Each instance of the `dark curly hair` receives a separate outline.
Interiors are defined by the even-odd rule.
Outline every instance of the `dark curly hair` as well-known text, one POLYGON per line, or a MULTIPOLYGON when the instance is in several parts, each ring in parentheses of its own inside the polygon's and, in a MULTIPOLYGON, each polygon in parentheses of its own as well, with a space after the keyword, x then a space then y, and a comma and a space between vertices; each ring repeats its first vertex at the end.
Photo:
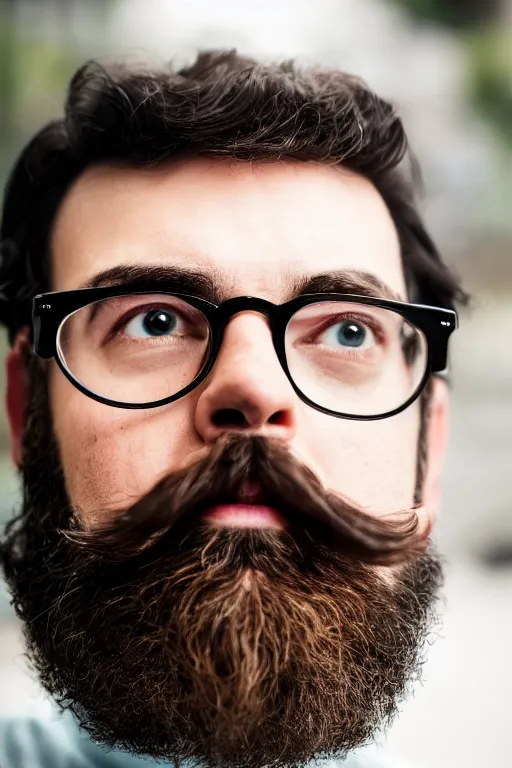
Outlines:
POLYGON ((63 117, 44 126, 21 152, 7 184, 0 230, 0 321, 7 327, 11 344, 19 328, 30 324, 30 306, 33 295, 50 289, 49 239, 56 211, 70 185, 88 166, 105 161, 120 161, 134 166, 155 164, 187 153, 231 156, 243 160, 274 160, 289 158, 343 165, 369 178, 380 192, 389 209, 400 237, 404 269, 410 300, 448 308, 468 299, 455 275, 445 265, 424 226, 414 202, 413 181, 401 170, 401 161, 408 155, 407 140, 402 123, 391 105, 372 92, 360 79, 339 71, 319 68, 302 71, 292 62, 264 66, 233 51, 202 52, 191 66, 185 69, 138 70, 121 63, 107 67, 93 61, 81 66, 70 82, 63 117))

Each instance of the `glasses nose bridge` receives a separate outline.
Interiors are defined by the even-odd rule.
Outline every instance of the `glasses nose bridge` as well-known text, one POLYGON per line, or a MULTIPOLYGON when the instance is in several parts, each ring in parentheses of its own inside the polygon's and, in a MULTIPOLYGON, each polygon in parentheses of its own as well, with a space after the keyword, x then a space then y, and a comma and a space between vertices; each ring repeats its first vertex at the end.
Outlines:
POLYGON ((249 311, 257 312, 264 315, 267 319, 272 331, 274 318, 274 313, 276 305, 271 302, 261 298, 249 296, 241 296, 228 299, 218 306, 218 319, 223 330, 227 324, 233 317, 242 312, 249 311))
POLYGON ((263 315, 267 319, 269 326, 274 347, 281 362, 279 350, 282 345, 276 335, 276 311, 279 306, 263 298, 248 296, 239 296, 228 299, 218 306, 216 312, 216 328, 214 329, 213 356, 213 360, 216 360, 224 337, 224 333, 227 325, 235 316, 243 312, 256 312, 263 315))

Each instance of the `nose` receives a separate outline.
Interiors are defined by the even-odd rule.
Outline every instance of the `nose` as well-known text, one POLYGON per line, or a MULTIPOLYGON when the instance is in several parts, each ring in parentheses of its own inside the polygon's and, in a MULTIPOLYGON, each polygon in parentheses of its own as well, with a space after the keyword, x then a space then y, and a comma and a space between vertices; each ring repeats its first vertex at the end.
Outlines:
POLYGON ((214 366, 202 388, 196 405, 195 426, 205 443, 211 444, 226 432, 238 431, 289 441, 296 433, 300 402, 280 364, 273 346, 270 329, 263 315, 253 312, 244 312, 234 317, 226 327, 222 344, 214 366))

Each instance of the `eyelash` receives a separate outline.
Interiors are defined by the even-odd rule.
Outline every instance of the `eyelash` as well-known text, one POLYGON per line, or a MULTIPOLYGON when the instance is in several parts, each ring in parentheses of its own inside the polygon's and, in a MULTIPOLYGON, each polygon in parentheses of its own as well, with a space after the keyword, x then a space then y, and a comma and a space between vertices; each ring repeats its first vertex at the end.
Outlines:
MULTIPOLYGON (((105 343, 107 343, 124 329, 131 320, 141 314, 146 313, 154 309, 164 308, 162 304, 153 303, 135 307, 131 310, 128 311, 119 319, 108 333, 105 343)), ((187 320, 180 311, 173 307, 170 306, 167 308, 181 318, 183 322, 187 322, 187 320)))
POLYGON ((345 312, 337 315, 326 322, 321 327, 314 330, 306 340, 306 343, 314 343, 314 340, 325 331, 338 323, 349 320, 360 323, 369 327, 378 342, 385 345, 386 338, 381 326, 371 317, 358 315, 357 313, 345 312))

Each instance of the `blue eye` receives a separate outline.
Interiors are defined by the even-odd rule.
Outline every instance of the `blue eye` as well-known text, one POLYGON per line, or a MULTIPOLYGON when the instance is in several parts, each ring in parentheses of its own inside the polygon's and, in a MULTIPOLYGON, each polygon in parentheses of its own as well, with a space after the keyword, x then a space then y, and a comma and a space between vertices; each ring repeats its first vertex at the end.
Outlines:
POLYGON ((133 318, 126 326, 125 333, 130 336, 138 338, 163 336, 171 334, 175 332, 177 327, 177 321, 176 314, 160 308, 141 313, 133 318))
POLYGON ((366 329, 361 325, 352 321, 346 321, 339 324, 338 327, 337 337, 340 343, 352 347, 361 347, 366 338, 366 329))
POLYGON ((372 331, 365 325, 357 321, 348 319, 341 322, 337 323, 327 330, 324 336, 325 342, 331 345, 340 346, 347 348, 364 349, 372 346, 374 340, 372 331))

